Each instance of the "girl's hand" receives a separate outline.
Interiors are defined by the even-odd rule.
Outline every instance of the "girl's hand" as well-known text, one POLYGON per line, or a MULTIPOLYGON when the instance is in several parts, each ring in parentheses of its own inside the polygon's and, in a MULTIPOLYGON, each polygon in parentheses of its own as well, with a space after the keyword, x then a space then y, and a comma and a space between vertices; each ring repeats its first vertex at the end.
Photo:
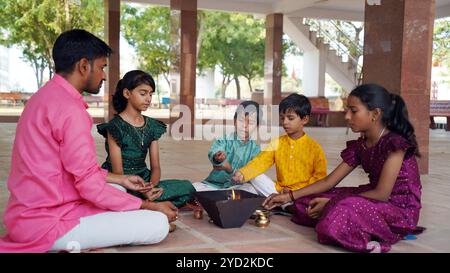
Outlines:
POLYGON ((291 201, 290 198, 289 194, 281 193, 283 194, 272 194, 268 197, 266 199, 263 203, 262 206, 267 209, 272 209, 278 206, 280 206, 291 201))
POLYGON ((238 171, 236 171, 233 175, 231 179, 235 182, 238 183, 244 183, 244 177, 242 173, 238 171))
POLYGON ((325 198, 317 197, 319 198, 314 198, 314 199, 310 201, 309 206, 306 211, 311 218, 316 219, 320 218, 320 217, 322 213, 323 209, 330 199, 329 198, 325 198))
POLYGON ((214 160, 219 163, 221 163, 225 160, 227 155, 226 154, 224 151, 221 151, 217 152, 214 156, 214 160))
POLYGON ((148 200, 153 201, 157 199, 163 194, 164 190, 161 188, 155 188, 155 187, 148 191, 143 194, 147 197, 148 200))
POLYGON ((147 185, 145 182, 140 176, 134 175, 126 175, 128 176, 124 176, 124 178, 122 181, 121 185, 127 189, 144 193, 147 192, 153 188, 153 185, 149 183, 147 185))

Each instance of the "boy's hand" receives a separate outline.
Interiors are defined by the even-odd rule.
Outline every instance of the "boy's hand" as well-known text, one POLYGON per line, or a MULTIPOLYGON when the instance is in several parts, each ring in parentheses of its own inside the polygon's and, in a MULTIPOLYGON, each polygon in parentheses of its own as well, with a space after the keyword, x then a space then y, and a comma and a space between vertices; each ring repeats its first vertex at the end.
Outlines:
POLYGON ((233 172, 232 171, 232 168, 230 164, 226 159, 223 164, 220 166, 214 166, 213 169, 216 170, 224 170, 228 172, 229 173, 233 172))
POLYGON ((317 197, 319 198, 314 198, 314 199, 310 201, 309 206, 306 211, 311 218, 315 219, 320 218, 320 217, 322 213, 323 209, 330 199, 328 198, 323 198, 317 197))
POLYGON ((242 173, 238 171, 236 171, 232 177, 231 179, 235 182, 238 183, 244 183, 245 181, 244 182, 244 177, 242 173))
POLYGON ((218 151, 214 156, 214 160, 219 163, 221 163, 225 160, 227 155, 226 154, 224 151, 218 151))

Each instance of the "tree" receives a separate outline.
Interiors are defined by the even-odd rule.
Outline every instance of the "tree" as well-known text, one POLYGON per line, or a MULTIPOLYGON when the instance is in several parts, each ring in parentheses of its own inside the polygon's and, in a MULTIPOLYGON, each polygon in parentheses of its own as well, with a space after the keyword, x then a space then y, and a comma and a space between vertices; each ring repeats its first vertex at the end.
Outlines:
POLYGON ((133 7, 129 5, 123 5, 121 23, 124 36, 128 43, 136 49, 139 63, 139 68, 146 71, 155 76, 162 75, 169 85, 170 84, 169 73, 171 67, 170 60, 171 49, 170 46, 170 10, 165 7, 149 7, 144 9, 133 7))
POLYGON ((218 66, 222 72, 223 78, 221 89, 221 97, 224 98, 226 89, 231 82, 234 81, 237 89, 237 96, 240 100, 240 87, 239 76, 244 76, 247 80, 250 88, 252 91, 251 81, 256 77, 263 74, 264 64, 264 26, 262 20, 256 20, 250 15, 221 12, 207 12, 204 21, 204 31, 199 35, 203 35, 202 40, 202 46, 199 55, 198 66, 200 70, 209 67, 218 66))
MULTIPOLYGON (((263 77, 264 72, 265 46, 264 34, 260 32, 265 29, 261 26, 257 26, 254 30, 258 36, 249 35, 250 40, 240 39, 237 40, 235 45, 238 49, 236 53, 236 59, 240 59, 235 68, 236 75, 240 75, 247 79, 247 82, 251 92, 253 93, 252 80, 259 76, 263 77)), ((240 91, 238 94, 238 99, 240 99, 240 91)), ((258 24, 262 24, 259 21, 258 24)), ((235 77, 235 81, 238 79, 235 77)))
MULTIPOLYGON (((223 76, 221 91, 221 97, 225 98, 225 92, 230 83, 234 81, 237 88, 237 97, 240 98, 240 86, 239 77, 242 76, 246 78, 252 92, 253 89, 251 82, 257 77, 263 75, 264 67, 265 28, 263 20, 255 20, 252 15, 247 15, 234 13, 199 11, 197 19, 197 62, 198 72, 202 73, 204 69, 218 66, 223 76)), ((170 14, 170 9, 163 7, 155 7, 139 8, 128 5, 122 5, 122 32, 126 40, 136 49, 140 68, 147 71, 156 76, 162 75, 169 85, 169 72, 171 68, 170 14)), ((287 43, 287 47, 292 45, 287 43)))
POLYGON ((221 37, 226 37, 226 34, 222 34, 229 25, 230 13, 216 12, 208 12, 204 13, 203 24, 203 32, 198 34, 201 36, 202 43, 198 53, 197 66, 200 72, 207 68, 213 68, 217 65, 221 71, 222 77, 222 82, 220 90, 220 96, 224 99, 226 89, 233 79, 232 76, 232 72, 226 60, 229 53, 225 51, 227 42, 221 37))
POLYGON ((48 68, 50 78, 54 72, 54 66, 52 58, 52 50, 54 42, 61 32, 75 28, 82 28, 102 37, 103 23, 103 1, 97 0, 18 0, 14 1, 4 0, 0 0, 0 4, 2 11, 0 14, 0 43, 8 47, 15 46, 22 50, 24 60, 32 65, 34 70, 38 87, 42 86, 44 82, 44 70, 48 68))
MULTIPOLYGON (((239 76, 246 78, 251 92, 253 92, 252 81, 258 77, 263 77, 264 73, 265 51, 265 21, 254 19, 252 15, 244 14, 220 12, 207 12, 204 21, 202 44, 199 55, 198 66, 200 70, 209 67, 218 66, 223 74, 223 79, 221 89, 221 97, 224 98, 226 89, 233 80, 236 85, 237 97, 239 100, 241 96, 239 76)), ((301 54, 293 42, 287 39, 283 39, 282 60, 287 52, 296 55, 301 54)), ((286 75, 286 68, 283 64, 282 71, 283 75, 286 75)))
POLYGON ((433 56, 434 62, 441 63, 450 68, 450 19, 446 18, 448 19, 435 20, 434 30, 433 45, 434 49, 433 52, 433 56))

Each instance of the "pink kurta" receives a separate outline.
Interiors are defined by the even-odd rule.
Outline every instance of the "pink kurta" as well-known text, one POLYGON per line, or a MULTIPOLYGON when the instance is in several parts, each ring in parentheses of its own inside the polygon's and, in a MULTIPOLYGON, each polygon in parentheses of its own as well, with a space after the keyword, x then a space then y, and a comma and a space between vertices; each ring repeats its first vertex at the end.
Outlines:
POLYGON ((11 169, 8 179, 8 186, 10 197, 3 219, 9 234, 0 240, 0 252, 44 252, 50 250, 56 240, 63 236, 79 223, 80 218, 107 211, 126 211, 139 209, 142 201, 131 195, 109 186, 106 182, 107 172, 98 166, 94 140, 91 134, 92 119, 86 110, 87 106, 79 92, 61 76, 55 75, 49 82, 35 93, 27 103, 18 123, 12 155, 11 169))

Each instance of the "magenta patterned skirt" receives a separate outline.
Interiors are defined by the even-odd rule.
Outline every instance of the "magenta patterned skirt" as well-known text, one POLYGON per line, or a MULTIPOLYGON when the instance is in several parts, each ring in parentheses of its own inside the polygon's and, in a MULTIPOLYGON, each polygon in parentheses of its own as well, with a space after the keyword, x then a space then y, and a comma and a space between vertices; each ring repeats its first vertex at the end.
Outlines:
POLYGON ((393 244, 404 238, 407 234, 416 234, 420 233, 425 229, 417 226, 419 210, 415 209, 404 208, 393 205, 389 202, 384 202, 363 197, 357 194, 370 190, 370 185, 364 185, 359 187, 347 187, 335 188, 325 193, 309 196, 296 200, 295 205, 296 211, 291 220, 297 224, 315 227, 318 237, 318 241, 323 244, 338 245, 353 251, 360 252, 371 252, 373 245, 373 241, 378 242, 381 252, 388 252, 393 244), (306 211, 310 201, 317 197, 331 198, 324 208, 320 219, 313 219, 309 217, 306 211))

